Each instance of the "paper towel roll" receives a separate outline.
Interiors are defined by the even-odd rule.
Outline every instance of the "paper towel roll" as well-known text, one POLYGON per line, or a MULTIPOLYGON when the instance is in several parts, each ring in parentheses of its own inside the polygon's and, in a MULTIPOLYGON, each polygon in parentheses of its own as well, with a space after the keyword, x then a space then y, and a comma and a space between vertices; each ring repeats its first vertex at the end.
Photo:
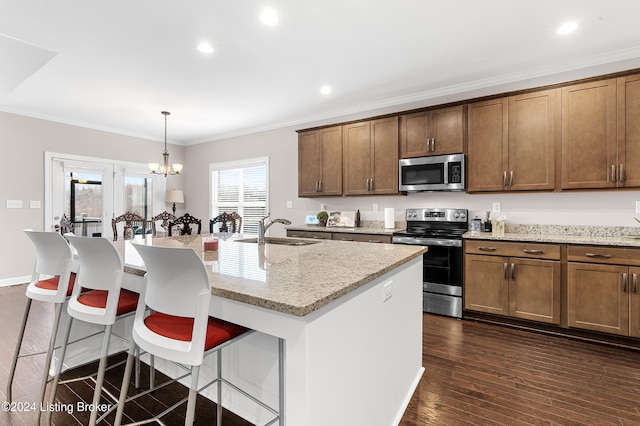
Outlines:
POLYGON ((392 229, 395 228, 395 215, 394 208, 385 208, 384 211, 384 227, 388 229, 392 229))

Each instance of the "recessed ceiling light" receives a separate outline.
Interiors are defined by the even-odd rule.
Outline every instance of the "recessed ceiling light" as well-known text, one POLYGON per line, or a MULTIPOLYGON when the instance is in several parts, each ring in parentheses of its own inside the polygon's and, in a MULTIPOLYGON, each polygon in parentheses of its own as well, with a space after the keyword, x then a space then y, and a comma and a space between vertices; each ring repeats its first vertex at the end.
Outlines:
POLYGON ((214 49, 213 47, 210 43, 206 42, 201 42, 197 47, 200 52, 207 54, 213 53, 214 49))
POLYGON ((561 25, 557 31, 557 33, 561 35, 568 34, 573 32, 578 28, 578 24, 576 22, 570 21, 572 22, 567 22, 561 25))
POLYGON ((332 89, 330 86, 326 85, 322 87, 321 86, 320 93, 324 95, 328 95, 332 93, 332 89))
POLYGON ((277 14, 273 9, 267 8, 262 11, 262 12, 260 16, 260 20, 266 25, 270 26, 274 26, 279 22, 279 18, 277 14))

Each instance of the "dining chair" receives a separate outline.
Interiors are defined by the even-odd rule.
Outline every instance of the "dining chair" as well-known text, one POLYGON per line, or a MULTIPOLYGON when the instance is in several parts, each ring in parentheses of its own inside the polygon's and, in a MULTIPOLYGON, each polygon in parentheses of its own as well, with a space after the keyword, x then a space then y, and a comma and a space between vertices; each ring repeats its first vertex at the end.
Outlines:
POLYGON ((130 212, 125 212, 125 213, 112 219, 113 241, 118 240, 117 224, 124 221, 123 235, 123 239, 127 240, 135 237, 136 233, 135 226, 142 226, 143 231, 142 232, 144 235, 146 226, 145 225, 146 221, 143 217, 137 214, 130 212))
POLYGON ((59 225, 56 226, 56 229, 61 233, 59 234, 75 233, 75 228, 69 217, 65 214, 63 214, 60 220, 59 225))
POLYGON ((219 227, 218 232, 223 232, 240 233, 242 225, 242 217, 236 212, 228 213, 224 212, 209 221, 209 227, 210 233, 214 233, 214 224, 219 223, 219 227))
POLYGON ((161 226, 168 234, 168 229, 170 222, 176 221, 176 217, 174 214, 164 211, 157 215, 152 218, 151 227, 152 225, 152 236, 156 238, 157 234, 156 221, 162 221, 161 226))
MULTIPOLYGON (((99 403, 107 364, 108 350, 113 326, 117 320, 127 315, 133 314, 137 306, 139 295, 131 291, 121 288, 124 270, 122 260, 116 248, 106 238, 98 237, 83 237, 67 235, 69 242, 77 251, 79 258, 79 265, 76 283, 67 306, 67 312, 70 317, 63 334, 59 361, 56 366, 51 387, 50 404, 54 403, 61 371, 69 341, 70 331, 74 320, 80 320, 89 323, 104 326, 104 332, 95 387, 92 403, 92 407, 97 407, 99 403)), ((89 425, 94 426, 98 419, 98 409, 91 410, 89 425)))
MULTIPOLYGON (((222 384, 229 385, 279 418, 279 413, 224 379, 221 374, 223 348, 250 335, 255 331, 209 316, 211 289, 206 267, 192 248, 155 247, 134 242, 133 247, 138 251, 146 267, 146 284, 139 300, 132 331, 132 341, 128 355, 114 425, 121 425, 125 404, 143 394, 126 398, 134 355, 137 348, 169 361, 190 367, 190 372, 176 380, 192 375, 187 401, 185 424, 191 426, 195 419, 195 408, 200 368, 206 356, 217 352, 217 377, 213 382, 217 383, 217 426, 222 424, 222 384)), ((155 421, 184 403, 184 399, 155 417, 155 421)), ((282 364, 278 364, 282 378, 282 364)), ((279 357, 282 361, 282 344, 279 357)))
MULTIPOLYGON (((30 238, 35 247, 36 253, 36 260, 29 284, 26 290, 27 302, 18 335, 16 347, 9 372, 6 394, 7 402, 12 403, 12 386, 18 359, 29 356, 37 355, 43 352, 19 355, 32 302, 34 300, 53 303, 55 307, 53 323, 44 369, 43 377, 38 400, 44 401, 46 386, 49 376, 49 372, 63 305, 74 287, 76 276, 77 265, 70 246, 63 236, 56 232, 44 232, 25 229, 24 233, 30 238)), ((40 410, 38 410, 38 421, 40 418, 40 410)))
POLYGON ((197 230, 197 234, 201 234, 201 220, 196 218, 192 216, 188 213, 185 213, 184 215, 169 223, 168 235, 172 236, 175 231, 179 229, 180 235, 192 235, 192 229, 191 225, 195 225, 197 230))

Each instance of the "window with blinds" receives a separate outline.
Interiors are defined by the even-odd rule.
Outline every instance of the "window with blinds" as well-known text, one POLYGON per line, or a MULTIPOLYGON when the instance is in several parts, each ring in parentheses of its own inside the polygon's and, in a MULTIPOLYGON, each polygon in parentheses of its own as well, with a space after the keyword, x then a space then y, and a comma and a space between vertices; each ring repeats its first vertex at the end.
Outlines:
POLYGON ((224 212, 237 212, 243 218, 241 233, 249 235, 258 235, 258 221, 267 214, 268 174, 268 158, 261 158, 238 162, 213 164, 210 166, 211 174, 212 202, 211 217, 213 218, 224 212))

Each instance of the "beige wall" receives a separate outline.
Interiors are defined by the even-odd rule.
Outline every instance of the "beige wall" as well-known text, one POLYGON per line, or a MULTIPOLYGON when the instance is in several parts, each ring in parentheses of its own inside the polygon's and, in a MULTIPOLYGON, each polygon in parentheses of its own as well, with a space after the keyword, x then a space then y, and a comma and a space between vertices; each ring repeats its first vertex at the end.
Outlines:
MULTIPOLYGON (((163 143, 32 118, 0 112, 0 141, 3 155, 0 170, 0 221, 3 225, 3 237, 0 244, 0 284, 12 278, 30 275, 33 267, 34 253, 31 243, 22 233, 22 229, 29 228, 43 231, 44 223, 44 151, 125 161, 146 163, 152 159, 160 160, 163 149, 163 143), (23 209, 6 209, 6 200, 22 200, 23 209), (29 209, 29 200, 40 200, 41 209, 29 209)), ((172 160, 183 160, 184 147, 171 145, 169 149, 172 160)), ((177 185, 181 186, 181 177, 169 177, 178 181, 177 185)), ((167 187, 174 186, 168 182, 167 187)))
MULTIPOLYGON (((397 220, 402 220, 404 209, 412 207, 443 207, 466 208, 482 217, 495 201, 501 202, 508 221, 515 223, 636 226, 635 201, 640 199, 640 190, 590 192, 470 195, 463 193, 419 193, 404 196, 297 198, 297 139, 296 128, 309 127, 320 123, 311 123, 307 125, 271 130, 187 147, 173 146, 169 148, 173 160, 184 160, 185 170, 182 177, 168 177, 167 187, 185 190, 185 204, 177 206, 179 215, 186 212, 203 219, 203 231, 208 232, 209 200, 208 164, 260 157, 269 156, 270 184, 269 206, 272 217, 286 217, 296 224, 301 224, 306 214, 314 214, 320 210, 320 204, 325 203, 328 210, 353 210, 360 209, 364 220, 383 220, 383 208, 394 206, 397 220), (286 201, 293 201, 293 209, 286 208, 286 201), (373 212, 373 204, 378 204, 379 212, 373 212)), ((28 209, 29 200, 40 200, 44 207, 44 152, 48 151, 145 163, 161 155, 162 143, 9 114, 0 113, 0 135, 4 156, 3 166, 0 170, 0 221, 4 226, 4 236, 0 248, 0 284, 13 278, 29 275, 33 264, 33 251, 28 241, 20 231, 24 228, 43 229, 44 209, 28 209), (5 209, 6 199, 22 199, 24 205, 22 209, 5 209)), ((277 224, 269 232, 273 235, 284 235, 284 228, 277 224)))

